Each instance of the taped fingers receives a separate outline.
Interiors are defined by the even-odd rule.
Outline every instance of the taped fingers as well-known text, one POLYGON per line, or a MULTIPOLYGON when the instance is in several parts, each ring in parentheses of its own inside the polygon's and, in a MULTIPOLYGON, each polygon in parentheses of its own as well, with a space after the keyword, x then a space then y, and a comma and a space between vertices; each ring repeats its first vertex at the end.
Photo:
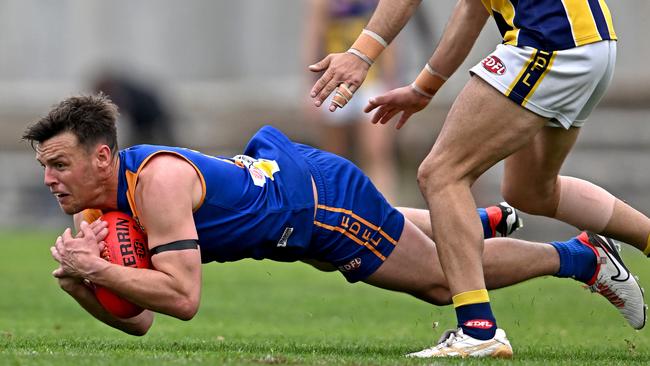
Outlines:
POLYGON ((334 96, 332 99, 332 104, 339 108, 342 108, 349 102, 353 95, 355 90, 356 90, 356 86, 352 84, 340 83, 337 88, 334 96))

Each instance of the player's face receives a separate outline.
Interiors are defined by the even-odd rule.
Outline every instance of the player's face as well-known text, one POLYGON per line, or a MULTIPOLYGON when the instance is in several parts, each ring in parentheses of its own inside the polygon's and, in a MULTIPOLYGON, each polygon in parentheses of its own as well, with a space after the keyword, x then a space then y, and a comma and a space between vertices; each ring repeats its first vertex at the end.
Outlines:
POLYGON ((64 132, 45 141, 38 146, 36 158, 44 168, 44 183, 55 197, 63 211, 68 214, 74 214, 86 208, 90 208, 98 195, 99 183, 96 170, 93 166, 93 156, 84 147, 79 144, 75 135, 69 132, 64 132))

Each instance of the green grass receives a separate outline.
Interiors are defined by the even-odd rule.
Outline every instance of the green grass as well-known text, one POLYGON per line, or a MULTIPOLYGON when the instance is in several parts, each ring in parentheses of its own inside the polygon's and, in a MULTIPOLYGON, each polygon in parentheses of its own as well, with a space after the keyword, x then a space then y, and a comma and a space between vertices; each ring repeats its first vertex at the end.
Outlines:
MULTIPOLYGON (((349 285, 337 273, 321 273, 304 264, 245 261, 229 264, 212 264, 204 266, 204 283, 201 309, 193 320, 186 322, 159 315, 148 335, 139 338, 127 336, 94 320, 58 288, 50 273, 55 267, 48 250, 56 233, 0 232, 0 365, 263 365, 272 364, 359 365, 524 364, 537 365, 560 364, 647 364, 650 360, 650 336, 647 330, 638 332, 631 329, 604 298, 591 294, 572 281, 552 278, 536 279, 511 288, 492 292, 493 307, 500 326, 506 329, 515 349, 515 359, 511 361, 489 360, 412 360, 403 358, 404 353, 429 346, 444 329, 453 327, 455 319, 452 309, 429 306, 406 295, 376 289, 363 284, 349 285)), ((627 263, 645 280, 646 288, 650 277, 647 259, 630 250, 624 253, 627 263)))

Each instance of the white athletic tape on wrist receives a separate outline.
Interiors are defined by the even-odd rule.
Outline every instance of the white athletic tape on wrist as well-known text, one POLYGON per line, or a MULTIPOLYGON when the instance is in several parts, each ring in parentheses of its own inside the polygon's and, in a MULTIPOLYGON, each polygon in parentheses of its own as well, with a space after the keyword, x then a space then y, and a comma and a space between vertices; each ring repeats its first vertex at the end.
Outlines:
POLYGON ((440 77, 443 81, 447 81, 449 78, 449 76, 447 76, 443 75, 432 68, 428 62, 425 64, 425 68, 431 75, 436 76, 440 77))
POLYGON ((428 93, 423 90, 416 85, 414 81, 410 86, 412 90, 424 97, 431 99, 434 95, 428 93))
POLYGON ((385 48, 389 45, 388 44, 381 36, 376 33, 372 31, 367 29, 363 29, 362 32, 362 34, 364 34, 368 35, 374 39, 378 42, 385 48))
POLYGON ((362 52, 356 49, 352 48, 351 48, 346 52, 352 54, 358 57, 365 62, 370 66, 375 62, 369 57, 362 52))
POLYGON ((385 48, 387 44, 383 38, 371 31, 367 30, 363 30, 357 38, 350 48, 354 49, 359 51, 372 62, 378 57, 385 48))

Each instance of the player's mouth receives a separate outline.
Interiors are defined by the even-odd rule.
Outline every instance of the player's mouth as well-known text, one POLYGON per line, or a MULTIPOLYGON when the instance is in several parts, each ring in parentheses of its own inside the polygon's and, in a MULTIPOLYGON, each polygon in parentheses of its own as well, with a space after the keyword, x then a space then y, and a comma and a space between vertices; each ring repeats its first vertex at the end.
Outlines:
POLYGON ((61 193, 53 192, 53 194, 57 199, 59 202, 63 200, 64 199, 70 195, 66 193, 61 193))

